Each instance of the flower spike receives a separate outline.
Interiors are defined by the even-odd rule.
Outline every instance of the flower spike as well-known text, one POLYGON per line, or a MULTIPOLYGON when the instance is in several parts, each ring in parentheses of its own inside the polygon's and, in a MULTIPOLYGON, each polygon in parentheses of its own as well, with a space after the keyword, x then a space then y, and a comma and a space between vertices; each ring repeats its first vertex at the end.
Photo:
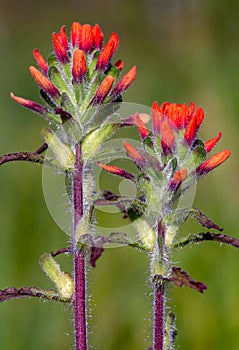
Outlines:
POLYGON ((198 166, 196 170, 197 175, 204 175, 211 171, 217 167, 230 157, 231 153, 229 150, 224 150, 214 155, 210 158, 198 166))
MULTIPOLYGON (((136 76, 136 67, 134 67, 120 79, 120 73, 123 68, 123 62, 121 59, 114 64, 110 61, 118 47, 119 39, 116 33, 111 33, 109 40, 102 48, 104 36, 99 25, 82 24, 75 22, 71 26, 70 43, 66 34, 66 28, 64 24, 59 31, 52 34, 52 41, 54 52, 49 56, 48 63, 43 57, 36 48, 33 52, 33 54, 39 69, 32 66, 28 69, 41 90, 41 96, 45 102, 49 119, 55 119, 59 120, 58 115, 64 120, 72 118, 78 122, 82 119, 86 111, 92 104, 96 105, 109 103, 115 101, 133 82, 136 76)), ((43 111, 35 104, 21 100, 20 104, 24 105, 33 110, 43 111)), ((125 124, 121 122, 121 127, 125 124)))
POLYGON ((38 65, 46 75, 48 72, 48 65, 46 61, 43 56, 39 53, 39 52, 37 48, 35 50, 34 48, 33 55, 38 65))
POLYGON ((222 133, 220 132, 219 132, 217 137, 213 138, 209 140, 204 143, 204 147, 207 153, 209 153, 215 146, 221 138, 222 137, 222 133))
POLYGON ((60 93, 58 89, 54 86, 52 82, 41 73, 38 69, 31 65, 29 69, 34 79, 41 89, 42 89, 50 96, 54 99, 54 98, 58 98, 60 97, 60 93))
POLYGON ((135 179, 135 175, 124 170, 118 167, 114 166, 106 165, 100 162, 97 162, 98 166, 102 168, 108 172, 113 173, 111 174, 117 175, 130 180, 134 180, 135 179))

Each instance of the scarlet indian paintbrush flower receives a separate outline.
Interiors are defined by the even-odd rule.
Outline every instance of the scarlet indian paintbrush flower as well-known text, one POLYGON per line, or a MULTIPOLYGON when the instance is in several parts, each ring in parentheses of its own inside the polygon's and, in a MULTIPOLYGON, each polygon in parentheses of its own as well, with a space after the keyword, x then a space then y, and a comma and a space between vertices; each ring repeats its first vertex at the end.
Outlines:
MULTIPOLYGON (((140 185, 145 193, 148 202, 150 202, 150 196, 153 196, 157 213, 155 215, 162 216, 161 219, 163 219, 164 212, 169 212, 173 202, 178 198, 178 193, 188 187, 204 174, 206 174, 221 164, 230 156, 230 151, 226 150, 219 153, 206 160, 206 156, 218 142, 222 135, 220 132, 217 137, 205 142, 198 137, 198 131, 204 118, 204 112, 201 107, 196 107, 194 103, 190 103, 190 105, 164 102, 160 107, 155 101, 152 106, 152 127, 153 133, 149 131, 145 125, 139 117, 138 113, 135 114, 134 119, 142 141, 142 148, 137 149, 129 143, 125 141, 123 143, 127 154, 140 170, 140 185), (145 179, 145 184, 142 180, 142 174, 145 179)), ((101 164, 102 168, 107 171, 122 176, 124 170, 117 168, 110 168, 101 164)), ((138 176, 135 174, 134 179, 138 176)))
POLYGON ((136 76, 136 67, 134 67, 120 79, 120 73, 123 68, 123 60, 118 60, 115 64, 111 64, 111 60, 118 47, 119 39, 117 33, 112 33, 107 43, 103 47, 103 42, 104 36, 98 24, 92 26, 88 24, 81 25, 80 23, 74 22, 71 28, 70 39, 68 39, 64 26, 62 26, 59 33, 53 32, 52 39, 54 51, 46 60, 41 54, 38 49, 33 50, 33 55, 40 70, 32 66, 30 68, 30 72, 41 90, 41 94, 46 103, 45 107, 39 108, 35 102, 27 103, 25 99, 19 98, 12 94, 12 98, 20 104, 43 116, 55 123, 60 123, 64 122, 66 113, 71 118, 80 123, 83 115, 91 105, 99 105, 103 103, 111 103, 118 99, 123 92, 131 86, 136 76))

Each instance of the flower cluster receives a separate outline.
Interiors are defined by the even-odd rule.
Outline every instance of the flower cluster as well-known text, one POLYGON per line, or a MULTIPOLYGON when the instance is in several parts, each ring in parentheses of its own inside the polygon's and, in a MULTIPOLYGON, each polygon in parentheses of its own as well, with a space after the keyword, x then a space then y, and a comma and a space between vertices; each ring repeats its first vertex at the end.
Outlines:
POLYGON ((121 94, 132 84, 136 77, 136 66, 132 68, 119 80, 120 73, 124 65, 123 60, 119 60, 112 65, 111 60, 118 47, 119 41, 118 35, 112 32, 107 43, 103 45, 104 36, 98 24, 94 26, 87 24, 82 25, 77 22, 73 22, 69 40, 66 34, 64 25, 61 28, 60 33, 52 33, 52 39, 54 51, 46 61, 40 53, 38 49, 34 49, 33 54, 39 69, 33 66, 29 68, 31 74, 41 90, 41 95, 45 103, 45 107, 39 104, 21 97, 18 97, 11 93, 11 97, 21 105, 41 115, 56 124, 61 124, 66 120, 72 118, 79 122, 84 114, 90 106, 113 102, 121 99, 121 94))
POLYGON ((196 107, 193 102, 188 106, 185 104, 178 104, 165 102, 160 107, 156 101, 152 106, 152 131, 149 131, 136 112, 135 117, 136 123, 142 143, 142 148, 136 148, 131 144, 125 141, 123 142, 125 150, 130 159, 134 162, 140 171, 139 174, 134 174, 115 166, 98 163, 100 167, 109 172, 128 179, 136 183, 139 192, 139 196, 138 200, 142 202, 143 211, 147 211, 147 219, 152 218, 152 226, 155 227, 160 220, 164 222, 174 210, 174 206, 179 196, 201 177, 221 164, 230 156, 230 150, 224 150, 212 156, 206 160, 207 154, 211 151, 223 135, 219 132, 216 137, 204 142, 198 137, 198 131, 204 118, 204 113, 201 107, 196 107))

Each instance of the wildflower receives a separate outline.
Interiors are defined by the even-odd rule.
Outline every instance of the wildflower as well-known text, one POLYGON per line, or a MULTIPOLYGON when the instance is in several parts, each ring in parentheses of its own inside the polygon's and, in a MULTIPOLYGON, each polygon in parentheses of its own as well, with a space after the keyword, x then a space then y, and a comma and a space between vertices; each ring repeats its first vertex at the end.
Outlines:
MULTIPOLYGON (((230 151, 226 150, 222 151, 206 160, 207 155, 219 141, 222 135, 220 132, 217 137, 205 142, 199 138, 198 133, 201 124, 204 118, 204 113, 201 107, 196 107, 194 103, 190 103, 190 105, 164 102, 160 107, 155 101, 152 106, 152 128, 153 132, 150 132, 139 117, 138 113, 127 118, 135 121, 142 143, 142 147, 137 149, 129 143, 125 141, 123 143, 127 155, 137 166, 140 170, 140 174, 127 174, 128 179, 138 183, 140 191, 140 197, 136 199, 141 203, 142 207, 146 215, 152 218, 152 228, 157 231, 157 221, 164 228, 165 242, 172 243, 181 221, 177 219, 176 223, 169 229, 169 217, 173 215, 175 204, 179 196, 199 178, 223 163, 230 155, 230 151)), ((114 174, 125 177, 124 170, 117 167, 108 166, 101 163, 99 166, 105 170, 114 174)), ((140 222, 144 221, 142 219, 136 225, 139 232, 140 230, 140 222)), ((188 211, 181 216, 186 219, 188 211)), ((140 232, 141 241, 144 242, 143 236, 140 232)), ((154 249, 153 243, 150 249, 154 249)), ((141 213, 138 218, 143 214, 141 213)))
POLYGON ((136 67, 134 67, 120 79, 120 74, 124 65, 122 60, 119 60, 114 64, 110 62, 117 49, 119 44, 119 39, 117 33, 112 33, 107 43, 103 45, 104 36, 101 29, 97 23, 93 26, 86 24, 82 25, 75 21, 71 28, 70 38, 68 38, 65 30, 65 26, 62 26, 59 33, 52 33, 53 53, 49 55, 47 60, 42 56, 38 49, 33 50, 33 55, 39 68, 30 66, 30 72, 41 90, 41 94, 45 102, 45 107, 41 106, 36 103, 11 94, 11 96, 16 102, 55 123, 63 123, 65 112, 74 120, 80 122, 82 117, 89 107, 106 103, 114 102, 134 82, 136 75, 136 67), (59 115, 61 118, 55 117, 59 115))

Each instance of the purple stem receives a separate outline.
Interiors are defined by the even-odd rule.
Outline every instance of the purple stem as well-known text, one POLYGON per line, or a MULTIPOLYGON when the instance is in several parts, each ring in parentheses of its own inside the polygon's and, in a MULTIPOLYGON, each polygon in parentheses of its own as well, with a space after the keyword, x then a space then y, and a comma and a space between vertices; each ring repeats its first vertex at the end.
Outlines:
POLYGON ((164 289, 165 289, 164 285, 155 285, 154 296, 154 346, 153 350, 163 350, 164 330, 164 312, 165 296, 164 289))
MULTIPOLYGON (((153 336, 154 341, 153 350, 163 350, 164 335, 164 331, 165 305, 165 286, 161 283, 164 283, 162 281, 158 281, 157 277, 154 283, 154 332, 153 336)), ((159 248, 160 250, 160 254, 159 258, 161 258, 162 264, 164 264, 165 244, 164 230, 160 222, 159 221, 158 226, 158 236, 160 241, 161 239, 161 244, 159 248)))
POLYGON ((82 189, 83 175, 83 165, 81 157, 81 145, 76 145, 76 158, 74 175, 73 184, 73 195, 74 217, 74 230, 73 241, 74 263, 74 280, 75 284, 74 299, 74 314, 75 336, 75 350, 87 350, 87 338, 86 315, 86 284, 85 261, 85 256, 84 252, 79 249, 77 245, 76 232, 78 224, 80 220, 83 215, 83 193, 82 189))

